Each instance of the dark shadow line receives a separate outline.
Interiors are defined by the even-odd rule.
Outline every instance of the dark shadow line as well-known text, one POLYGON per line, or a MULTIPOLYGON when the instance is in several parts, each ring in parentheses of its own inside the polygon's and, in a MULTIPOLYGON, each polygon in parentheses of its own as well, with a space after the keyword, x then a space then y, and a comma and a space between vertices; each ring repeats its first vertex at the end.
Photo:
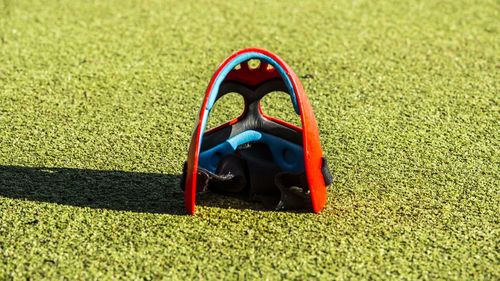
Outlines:
POLYGON ((185 214, 182 192, 179 187, 180 175, 153 173, 147 173, 116 171, 108 171, 85 169, 65 168, 31 167, 9 166, 0 166, 0 196, 11 198, 55 203, 74 206, 146 213, 156 213, 180 215, 185 214))
MULTIPOLYGON (((29 200, 33 201, 54 203, 73 206, 143 213, 153 213, 177 215, 186 215, 183 200, 183 193, 179 186, 181 176, 172 174, 148 173, 70 168, 38 167, 6 166, 0 165, 0 197, 29 200)), ((197 194, 197 205, 227 209, 248 209, 258 211, 270 211, 261 204, 213 193, 197 194)), ((301 213, 305 211, 286 211, 301 213)))

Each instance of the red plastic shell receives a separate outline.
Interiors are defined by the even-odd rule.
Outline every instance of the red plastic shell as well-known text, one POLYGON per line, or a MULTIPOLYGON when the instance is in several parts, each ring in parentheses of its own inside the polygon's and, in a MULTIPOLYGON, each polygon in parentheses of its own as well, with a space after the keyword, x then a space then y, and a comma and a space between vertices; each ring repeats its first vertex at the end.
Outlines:
MULTIPOLYGON (((185 202, 185 207, 188 213, 192 215, 195 213, 196 191, 196 177, 198 166, 201 135, 203 129, 202 124, 203 117, 206 113, 206 108, 209 96, 216 80, 224 67, 236 57, 246 53, 255 52, 263 54, 271 58, 275 61, 284 69, 292 84, 296 97, 298 107, 300 112, 302 128, 268 116, 265 117, 279 122, 294 129, 302 131, 305 171, 311 195, 312 206, 314 213, 319 213, 324 207, 327 201, 327 194, 322 172, 322 152, 317 123, 311 106, 297 75, 293 71, 281 58, 267 50, 259 48, 248 48, 237 51, 223 61, 214 74, 207 88, 200 112, 196 122, 189 149, 188 156, 186 176, 184 196, 185 202)), ((233 79, 252 85, 267 77, 253 77, 250 75, 240 75, 243 74, 251 74, 252 70, 248 70, 246 63, 241 63, 242 70, 247 73, 231 71, 226 77, 226 80, 233 79)), ((275 76, 275 71, 270 70, 268 76, 275 76)), ((232 123, 237 122, 238 118, 220 127, 226 126, 232 123)))

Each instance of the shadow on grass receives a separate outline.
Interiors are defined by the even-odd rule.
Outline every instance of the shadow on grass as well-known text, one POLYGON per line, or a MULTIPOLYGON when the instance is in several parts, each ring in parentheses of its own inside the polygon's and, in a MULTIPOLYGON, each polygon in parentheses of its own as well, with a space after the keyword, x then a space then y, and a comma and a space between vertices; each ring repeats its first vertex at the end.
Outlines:
MULTIPOLYGON (((88 169, 35 167, 0 166, 0 197, 4 197, 34 201, 55 203, 74 206, 146 213, 158 213, 178 215, 186 215, 183 200, 183 193, 179 187, 180 175, 115 171, 92 170, 88 169)), ((227 209, 248 209, 258 211, 271 211, 258 202, 249 202, 244 200, 213 193, 197 194, 197 205, 227 209)), ((287 211, 301 213, 306 211, 287 211)))
POLYGON ((180 175, 115 171, 108 171, 67 168, 59 168, 4 166, 0 166, 0 196, 12 198, 55 203, 75 206, 137 212, 176 214, 181 215, 185 214, 182 193, 179 187, 180 175))
POLYGON ((269 206, 267 207, 262 203, 258 201, 252 201, 237 197, 233 197, 226 195, 219 194, 211 192, 197 194, 196 199, 196 205, 224 209, 250 210, 254 211, 263 212, 281 212, 301 214, 307 214, 312 212, 312 207, 301 209, 293 210, 285 210, 277 211, 269 206))
POLYGON ((210 192, 205 193, 197 194, 196 199, 196 204, 202 206, 218 208, 225 209, 230 209, 249 210, 267 212, 272 210, 264 208, 264 205, 258 202, 252 202, 242 199, 228 196, 210 192))

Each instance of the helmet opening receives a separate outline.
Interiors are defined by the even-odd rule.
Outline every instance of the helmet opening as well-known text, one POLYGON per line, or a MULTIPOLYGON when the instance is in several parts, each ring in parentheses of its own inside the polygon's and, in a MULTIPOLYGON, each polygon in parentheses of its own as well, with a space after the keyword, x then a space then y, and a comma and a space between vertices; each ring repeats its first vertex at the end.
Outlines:
POLYGON ((248 48, 236 52, 223 61, 214 73, 206 91, 205 95, 189 148, 187 160, 180 185, 184 188, 185 207, 189 214, 194 214, 196 203, 196 192, 209 190, 220 193, 225 193, 249 199, 255 199, 276 209, 285 209, 300 208, 311 205, 314 212, 319 213, 327 202, 326 186, 332 182, 321 148, 317 124, 310 104, 297 76, 289 66, 278 56, 266 50, 257 48, 248 48), (244 114, 227 123, 210 130, 205 130, 210 111, 216 101, 229 92, 236 92, 244 98, 244 114), (300 126, 296 126, 273 117, 266 116, 261 109, 258 102, 271 91, 280 91, 289 95, 294 110, 300 117, 300 126), (249 60, 256 60, 251 66, 247 65, 249 60))
POLYGON ((252 58, 242 62, 228 73, 214 94, 213 103, 208 108, 208 114, 216 102, 229 93, 238 93, 243 97, 244 109, 241 115, 225 124, 205 132, 202 137, 199 157, 197 187, 197 191, 211 191, 262 203, 267 207, 273 209, 289 209, 302 208, 310 203, 309 192, 305 175, 301 128, 283 121, 263 114, 260 105, 261 99, 270 93, 283 92, 293 96, 286 81, 274 67, 269 67, 269 62, 257 60, 252 58), (249 61, 253 62, 253 66, 248 65, 249 61))

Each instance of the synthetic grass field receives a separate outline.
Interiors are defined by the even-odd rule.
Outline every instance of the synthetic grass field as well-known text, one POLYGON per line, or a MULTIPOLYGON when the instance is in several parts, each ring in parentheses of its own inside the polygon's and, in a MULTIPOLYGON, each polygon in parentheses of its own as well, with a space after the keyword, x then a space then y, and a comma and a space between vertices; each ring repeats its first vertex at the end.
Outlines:
MULTIPOLYGON (((0 5, 0 279, 94 279, 176 279, 249 280, 414 279, 500 280, 499 168, 500 164, 499 49, 499 1, 334 1, 25 1, 1 0, 0 5), (329 204, 321 214, 265 211, 256 205, 211 195, 201 196, 196 217, 185 216, 178 182, 196 116, 211 75, 221 61, 235 50, 249 46, 264 47, 279 54, 299 75, 315 111, 320 129, 324 152, 333 169, 335 181, 329 190, 329 204)), ((285 119, 296 119, 287 98, 268 103, 268 111, 285 119)), ((217 109, 211 122, 220 123, 240 114, 239 104, 226 101, 227 111, 217 109)))

